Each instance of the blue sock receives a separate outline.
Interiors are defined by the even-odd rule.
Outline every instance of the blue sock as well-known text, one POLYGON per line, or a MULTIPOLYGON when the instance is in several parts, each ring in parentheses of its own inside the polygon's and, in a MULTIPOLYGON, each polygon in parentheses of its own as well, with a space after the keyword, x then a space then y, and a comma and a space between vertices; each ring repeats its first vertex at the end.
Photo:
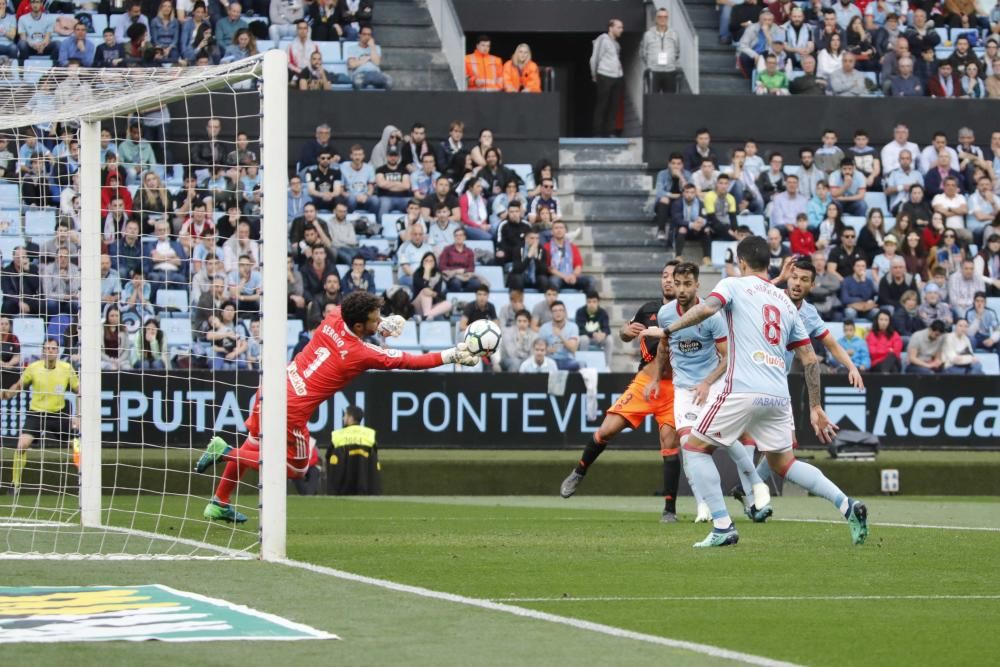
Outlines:
POLYGON ((756 472, 757 474, 763 482, 769 482, 772 476, 772 472, 769 466, 766 456, 765 456, 756 467, 756 472))
POLYGON ((785 479, 805 489, 814 495, 822 497, 832 502, 846 518, 849 510, 849 498, 817 468, 800 460, 795 460, 785 473, 785 479))
POLYGON ((732 524, 722 494, 720 476, 711 455, 707 453, 685 450, 684 454, 688 459, 688 471, 698 494, 708 506, 712 514, 713 526, 718 529, 728 529, 732 524))
POLYGON ((752 458, 743 446, 738 444, 724 448, 729 456, 735 464, 746 499, 745 500, 747 506, 755 505, 752 484, 762 483, 754 468, 752 458))

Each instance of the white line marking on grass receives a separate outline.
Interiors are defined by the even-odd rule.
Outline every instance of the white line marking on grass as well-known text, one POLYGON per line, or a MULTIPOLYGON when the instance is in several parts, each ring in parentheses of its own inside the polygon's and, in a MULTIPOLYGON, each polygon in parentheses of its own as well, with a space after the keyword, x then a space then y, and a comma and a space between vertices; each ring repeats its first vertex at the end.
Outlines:
POLYGON ((559 624, 590 632, 685 650, 717 658, 763 667, 798 667, 792 663, 704 644, 691 642, 642 633, 598 623, 549 613, 489 600, 458 595, 366 576, 294 560, 281 560, 277 563, 345 580, 374 586, 388 590, 510 614, 515 616, 559 624))
MULTIPOLYGON (((1000 527, 945 526, 940 525, 913 524, 893 522, 873 522, 869 521, 869 526, 936 530, 963 531, 986 532, 1000 532, 1000 527)), ((774 521, 785 522, 817 523, 822 524, 834 524, 841 525, 846 522, 842 520, 814 519, 799 518, 775 518, 774 521)))
POLYGON ((697 601, 853 601, 895 601, 948 600, 1000 600, 1000 594, 990 595, 983 594, 957 595, 946 595, 844 595, 822 596, 651 596, 647 597, 641 596, 632 597, 618 596, 516 598, 504 598, 493 600, 499 602, 536 603, 561 602, 646 601, 674 601, 678 602, 697 601))

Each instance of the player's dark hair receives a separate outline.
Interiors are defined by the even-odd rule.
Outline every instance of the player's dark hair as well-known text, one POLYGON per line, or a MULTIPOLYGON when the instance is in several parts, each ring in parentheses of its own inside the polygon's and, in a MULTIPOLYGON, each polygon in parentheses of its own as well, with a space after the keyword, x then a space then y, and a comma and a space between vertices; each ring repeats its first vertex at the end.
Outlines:
POLYGON ((800 270, 809 272, 813 281, 815 278, 816 270, 812 262, 808 259, 799 259, 793 264, 794 268, 800 270))
POLYGON ((770 252, 767 241, 763 237, 757 236, 748 236, 738 243, 737 250, 737 254, 738 258, 744 261, 752 271, 760 271, 766 269, 770 263, 770 252))
POLYGON ((359 406, 351 405, 344 409, 345 416, 349 416, 355 424, 360 425, 364 418, 364 412, 359 406))
POLYGON ((381 309, 382 303, 382 298, 364 291, 354 291, 344 299, 341 306, 342 314, 345 323, 350 328, 357 324, 363 324, 368 321, 369 315, 372 311, 377 311, 381 309))
POLYGON ((663 268, 664 270, 668 267, 676 267, 683 262, 681 260, 676 258, 666 262, 663 268))
POLYGON ((674 276, 683 275, 691 276, 696 282, 699 278, 700 270, 698 266, 691 262, 681 262, 674 268, 674 276))

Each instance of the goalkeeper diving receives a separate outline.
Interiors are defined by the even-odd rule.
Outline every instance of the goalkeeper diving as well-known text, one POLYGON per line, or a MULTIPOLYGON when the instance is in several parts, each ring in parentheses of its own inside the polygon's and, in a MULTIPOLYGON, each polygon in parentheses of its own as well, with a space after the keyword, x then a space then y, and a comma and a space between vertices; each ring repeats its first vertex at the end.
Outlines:
MULTIPOLYGON (((363 339, 378 333, 387 336, 400 336, 406 321, 400 316, 381 317, 382 298, 366 292, 354 292, 345 298, 342 304, 323 320, 304 349, 297 355, 287 368, 287 422, 286 426, 287 476, 293 479, 302 477, 308 469, 310 450, 310 436, 307 425, 315 409, 366 370, 423 370, 454 363, 473 367, 480 359, 468 351, 464 343, 442 351, 423 354, 411 354, 370 344, 363 339)), ((196 471, 203 472, 216 462, 226 461, 225 468, 214 496, 203 512, 206 518, 241 523, 248 519, 232 507, 230 500, 232 492, 247 469, 260 469, 261 403, 266 397, 259 388, 252 412, 246 423, 248 434, 242 447, 232 448, 220 436, 213 437, 196 464, 196 471)))

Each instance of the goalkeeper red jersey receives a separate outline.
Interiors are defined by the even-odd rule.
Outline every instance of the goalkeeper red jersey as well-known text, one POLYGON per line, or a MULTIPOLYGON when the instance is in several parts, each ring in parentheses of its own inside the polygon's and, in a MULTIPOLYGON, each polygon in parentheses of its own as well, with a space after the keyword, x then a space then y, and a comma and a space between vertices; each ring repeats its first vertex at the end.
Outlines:
POLYGON ((442 352, 434 352, 423 354, 409 354, 396 350, 382 348, 365 342, 351 332, 342 318, 339 306, 321 322, 307 346, 296 357, 287 368, 288 388, 288 412, 290 424, 297 417, 308 419, 316 407, 348 384, 357 376, 367 370, 386 370, 399 369, 420 370, 432 368, 442 364, 442 352))

